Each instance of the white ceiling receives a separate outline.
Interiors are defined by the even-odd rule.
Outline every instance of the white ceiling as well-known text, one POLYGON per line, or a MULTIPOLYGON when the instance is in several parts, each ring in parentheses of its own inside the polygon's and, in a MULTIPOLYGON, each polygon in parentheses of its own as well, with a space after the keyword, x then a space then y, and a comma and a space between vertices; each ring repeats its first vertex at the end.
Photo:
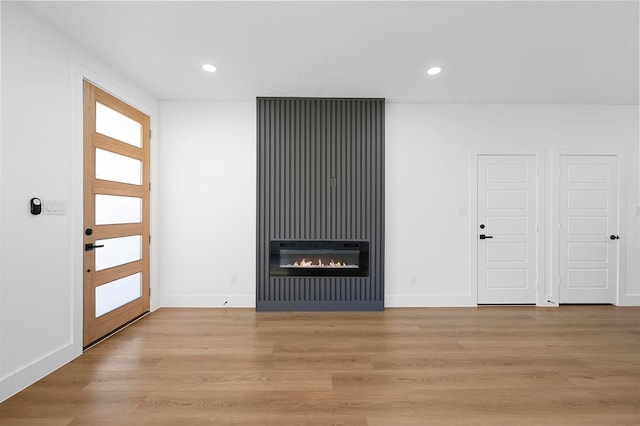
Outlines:
POLYGON ((362 97, 384 97, 392 101, 434 103, 639 104, 639 14, 637 1, 454 1, 256 2, 184 1, 100 2, 92 1, 58 2, 29 2, 24 5, 160 99, 252 100, 257 96, 362 97), (427 66, 441 64, 445 71, 432 79, 425 76, 427 66), (215 64, 219 71, 209 75, 200 69, 206 61, 215 64))

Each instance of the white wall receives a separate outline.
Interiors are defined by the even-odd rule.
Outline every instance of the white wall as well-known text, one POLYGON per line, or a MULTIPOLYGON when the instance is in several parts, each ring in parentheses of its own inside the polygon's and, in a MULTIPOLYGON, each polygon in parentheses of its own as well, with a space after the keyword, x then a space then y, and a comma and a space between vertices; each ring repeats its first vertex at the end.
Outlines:
MULTIPOLYGON (((545 169, 541 172, 546 209, 546 223, 550 224, 552 156, 553 149, 564 147, 579 150, 601 147, 604 152, 615 150, 626 153, 621 160, 626 162, 625 195, 627 200, 626 209, 620 213, 625 229, 625 282, 621 292, 620 304, 640 304, 639 233, 639 216, 635 215, 638 204, 638 108, 623 106, 547 106, 407 105, 389 104, 387 108, 386 207, 387 239, 386 306, 428 306, 475 305, 470 268, 470 244, 476 224, 471 224, 469 152, 473 151, 494 153, 495 149, 536 152, 540 151, 545 169), (469 216, 459 216, 460 207, 469 209, 469 216), (412 284, 411 275, 417 275, 417 285, 412 284)), ((549 273, 550 263, 547 259, 543 283, 550 287, 549 273)), ((546 227, 545 248, 550 251, 550 226, 546 227)))
POLYGON ((82 349, 81 295, 82 285, 82 79, 84 74, 126 100, 131 99, 153 116, 158 108, 157 101, 121 78, 100 62, 35 17, 20 4, 2 2, 2 116, 1 143, 0 234, 2 243, 0 261, 0 284, 2 288, 0 306, 0 401, 4 399, 52 371, 80 354, 82 349), (59 216, 32 216, 27 206, 31 197, 66 201, 67 214, 59 216))
MULTIPOLYGON (((508 106, 387 104, 387 108, 386 171, 386 306, 472 306, 476 304, 470 270, 470 244, 472 240, 471 211, 462 216, 459 208, 470 209, 470 154, 473 150, 494 149, 540 152, 546 167, 542 181, 550 185, 552 149, 562 147, 615 149, 626 153, 626 210, 620 213, 626 226, 625 281, 620 304, 640 304, 639 219, 634 213, 638 202, 638 108, 622 106, 508 106)), ((161 263, 162 305, 167 306, 223 306, 255 306, 255 105, 196 102, 163 102, 161 106, 163 144, 160 154, 163 181, 161 263), (237 284, 231 285, 232 275, 237 275, 237 284)), ((548 211, 552 191, 549 186, 545 191, 548 211)), ((552 244, 547 234, 546 245, 552 244)))
POLYGON ((159 274, 162 306, 189 306, 238 307, 255 306, 256 198, 256 150, 255 103, 161 102, 161 130, 163 143, 160 152, 162 191, 160 223, 162 234, 159 241, 154 241, 160 251, 159 274))

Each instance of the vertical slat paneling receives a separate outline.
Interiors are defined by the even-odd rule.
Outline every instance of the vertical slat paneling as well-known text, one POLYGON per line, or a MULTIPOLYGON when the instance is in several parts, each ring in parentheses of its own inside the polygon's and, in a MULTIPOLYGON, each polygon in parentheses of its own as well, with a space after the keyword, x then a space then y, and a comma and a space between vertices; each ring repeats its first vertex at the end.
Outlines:
POLYGON ((292 98, 257 98, 257 105, 257 279, 256 300, 258 310, 383 309, 384 298, 384 99, 314 99, 292 98), (370 276, 365 278, 331 277, 269 277, 269 242, 274 239, 349 240, 364 240, 370 242, 370 276))
MULTIPOLYGON (((265 147, 263 131, 265 130, 263 126, 257 125, 257 149, 256 170, 257 206, 263 206, 265 204, 264 171, 264 163, 263 159, 265 154, 265 147)), ((256 245, 257 249, 256 258, 256 268, 257 278, 263 274, 263 261, 264 245, 265 243, 261 230, 264 229, 264 213, 262 209, 258 207, 256 214, 257 220, 256 245)), ((256 115, 258 123, 264 123, 264 109, 260 107, 261 102, 258 100, 256 107, 256 115)), ((264 286, 259 284, 259 277, 256 281, 256 300, 264 300, 264 286)))

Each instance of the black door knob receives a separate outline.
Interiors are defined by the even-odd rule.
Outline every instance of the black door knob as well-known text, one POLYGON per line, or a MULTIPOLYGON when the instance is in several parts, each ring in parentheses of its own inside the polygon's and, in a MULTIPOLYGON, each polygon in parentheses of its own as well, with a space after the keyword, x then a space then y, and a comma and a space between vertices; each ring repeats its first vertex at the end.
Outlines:
POLYGON ((617 235, 611 235, 610 238, 612 240, 616 240, 621 238, 617 235))

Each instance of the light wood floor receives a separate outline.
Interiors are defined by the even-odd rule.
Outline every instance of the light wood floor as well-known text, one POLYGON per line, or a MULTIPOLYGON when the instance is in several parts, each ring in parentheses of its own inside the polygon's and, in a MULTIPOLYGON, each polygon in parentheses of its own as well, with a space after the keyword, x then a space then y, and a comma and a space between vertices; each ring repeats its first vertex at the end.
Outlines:
POLYGON ((0 405, 0 425, 15 425, 281 425, 573 425, 640 425, 640 309, 605 306, 564 306, 560 308, 508 307, 391 309, 378 313, 259 313, 246 309, 160 309, 83 354, 77 359, 0 405))

